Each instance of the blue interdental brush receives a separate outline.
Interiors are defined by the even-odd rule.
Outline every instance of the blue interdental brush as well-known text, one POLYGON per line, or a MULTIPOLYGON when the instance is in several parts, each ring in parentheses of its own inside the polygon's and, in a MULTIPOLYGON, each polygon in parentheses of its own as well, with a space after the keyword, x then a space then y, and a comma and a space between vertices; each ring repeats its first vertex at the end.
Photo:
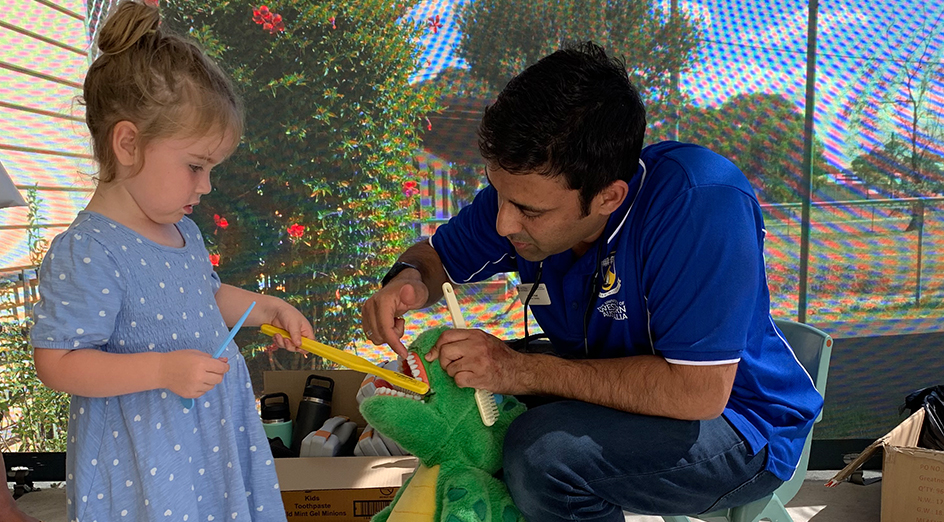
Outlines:
MULTIPOLYGON (((234 338, 254 307, 257 302, 253 301, 241 317, 235 324, 228 335, 223 342, 215 352, 212 357, 215 359, 219 358, 225 350, 229 344, 234 338)), ((194 407, 195 401, 193 398, 181 398, 180 401, 184 408, 191 409, 194 407)))

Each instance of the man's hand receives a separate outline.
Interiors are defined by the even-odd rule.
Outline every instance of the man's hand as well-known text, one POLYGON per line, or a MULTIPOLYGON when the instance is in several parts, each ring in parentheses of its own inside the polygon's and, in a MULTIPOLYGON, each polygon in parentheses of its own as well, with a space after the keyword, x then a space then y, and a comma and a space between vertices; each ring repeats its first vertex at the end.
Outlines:
POLYGON ((407 349, 400 340, 404 334, 404 322, 402 315, 411 310, 421 309, 426 303, 429 297, 429 291, 416 270, 407 269, 370 297, 362 306, 362 326, 366 336, 374 345, 387 344, 399 355, 405 358, 407 349))
POLYGON ((445 330, 426 357, 427 361, 432 361, 438 358, 443 369, 454 378, 457 385, 462 388, 469 387, 487 390, 494 393, 509 394, 529 393, 523 373, 528 356, 514 351, 501 340, 481 330, 472 329, 445 330))
POLYGON ((161 386, 168 389, 183 398, 196 398, 203 395, 221 382, 225 374, 230 368, 227 362, 227 358, 214 359, 210 354, 197 350, 177 350, 163 354, 159 368, 161 386))

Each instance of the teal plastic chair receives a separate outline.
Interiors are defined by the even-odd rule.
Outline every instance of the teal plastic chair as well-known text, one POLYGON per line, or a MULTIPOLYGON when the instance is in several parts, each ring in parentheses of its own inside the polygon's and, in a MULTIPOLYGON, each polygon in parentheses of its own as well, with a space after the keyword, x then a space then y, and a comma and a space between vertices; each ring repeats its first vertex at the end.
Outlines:
MULTIPOLYGON (((805 442, 803 452, 795 473, 791 479, 780 486, 774 493, 754 502, 733 508, 693 516, 704 521, 755 522, 765 519, 775 522, 794 522, 783 506, 794 497, 802 484, 807 472, 812 436, 812 429, 805 442)), ((817 390, 825 398, 826 383, 833 342, 829 335, 811 326, 787 320, 774 320, 777 326, 793 349, 796 356, 813 379, 817 390)), ((687 516, 662 516, 664 522, 691 522, 687 516)), ((823 416, 821 412, 814 422, 819 422, 823 416)))

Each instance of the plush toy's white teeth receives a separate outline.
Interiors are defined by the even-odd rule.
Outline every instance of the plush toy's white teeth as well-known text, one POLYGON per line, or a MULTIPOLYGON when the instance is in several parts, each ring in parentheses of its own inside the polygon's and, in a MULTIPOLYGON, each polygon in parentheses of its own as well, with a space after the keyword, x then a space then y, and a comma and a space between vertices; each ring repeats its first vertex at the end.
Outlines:
POLYGON ((409 371, 409 375, 414 378, 417 378, 419 373, 419 365, 416 359, 416 354, 412 352, 408 352, 406 360, 407 368, 409 371))
POLYGON ((421 360, 419 359, 420 355, 414 352, 407 353, 405 369, 409 371, 410 376, 427 384, 430 384, 426 369, 421 360))
MULTIPOLYGON (((400 372, 412 378, 423 382, 429 384, 425 369, 418 357, 421 357, 414 352, 408 352, 406 359, 401 359, 400 372)), ((383 379, 378 378, 374 381, 377 385, 375 394, 388 396, 409 398, 420 401, 425 403, 426 396, 422 396, 410 390, 394 385, 383 379)))
POLYGON ((395 397, 401 397, 408 398, 421 401, 423 398, 419 395, 409 391, 398 389, 388 388, 384 387, 380 387, 376 389, 375 394, 379 395, 383 395, 395 397))

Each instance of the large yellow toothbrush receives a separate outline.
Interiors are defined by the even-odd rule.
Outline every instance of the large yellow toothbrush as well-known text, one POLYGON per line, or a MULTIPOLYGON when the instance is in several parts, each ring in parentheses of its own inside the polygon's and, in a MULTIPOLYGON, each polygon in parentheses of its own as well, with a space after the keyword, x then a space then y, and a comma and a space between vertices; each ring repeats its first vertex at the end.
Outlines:
MULTIPOLYGON (((429 384, 403 374, 382 368, 363 358, 349 352, 343 351, 325 344, 303 337, 301 348, 307 351, 346 367, 365 373, 380 377, 387 381, 391 384, 422 395, 426 394, 430 391, 429 384)), ((289 340, 290 335, 286 330, 264 323, 260 328, 262 333, 273 336, 277 333, 289 340)))

